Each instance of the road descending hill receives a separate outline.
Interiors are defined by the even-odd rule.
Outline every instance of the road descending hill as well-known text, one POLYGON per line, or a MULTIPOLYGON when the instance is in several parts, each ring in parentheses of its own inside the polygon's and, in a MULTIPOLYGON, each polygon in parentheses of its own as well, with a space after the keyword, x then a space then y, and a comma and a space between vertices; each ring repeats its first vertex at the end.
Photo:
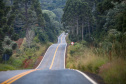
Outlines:
POLYGON ((76 70, 66 69, 65 68, 65 58, 66 48, 67 44, 65 39, 66 35, 63 33, 58 37, 58 41, 57 43, 50 46, 46 52, 43 59, 36 69, 22 70, 6 71, 4 71, 0 72, 0 83, 3 84, 97 84, 97 83, 88 77, 88 76, 81 72, 76 70))

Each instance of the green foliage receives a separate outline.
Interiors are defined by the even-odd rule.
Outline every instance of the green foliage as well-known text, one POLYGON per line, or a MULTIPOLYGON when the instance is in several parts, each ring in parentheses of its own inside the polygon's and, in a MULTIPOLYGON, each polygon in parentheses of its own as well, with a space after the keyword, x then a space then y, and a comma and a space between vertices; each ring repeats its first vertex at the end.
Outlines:
POLYGON ((121 59, 118 59, 113 61, 109 64, 111 65, 108 65, 108 68, 106 68, 102 71, 101 76, 104 78, 105 82, 105 83, 109 83, 113 84, 117 83, 118 84, 118 83, 125 84, 126 82, 125 78, 126 78, 125 74, 126 76, 126 70, 125 69, 126 67, 125 66, 126 62, 125 61, 121 59))
POLYGON ((88 44, 87 43, 84 39, 82 42, 81 40, 81 43, 83 46, 88 44))
POLYGON ((36 36, 35 38, 34 36, 34 41, 37 43, 41 42, 40 41, 38 38, 38 36, 36 36))
POLYGON ((6 45, 10 45, 11 44, 11 40, 10 39, 6 39, 5 41, 6 45))
POLYGON ((6 54, 10 56, 12 56, 12 49, 5 49, 4 52, 4 54, 6 54))
POLYGON ((20 59, 16 59, 12 58, 9 60, 13 63, 10 64, 12 65, 17 68, 17 67, 21 67, 22 63, 22 60, 20 59))
POLYGON ((9 18, 7 24, 8 25, 10 26, 13 22, 15 18, 15 15, 13 13, 9 18))
POLYGON ((1 71, 13 70, 17 70, 16 69, 14 66, 5 64, 0 64, 1 67, 0 70, 1 71))
POLYGON ((16 43, 12 43, 12 48, 14 51, 17 47, 17 44, 16 43))
POLYGON ((64 7, 67 0, 51 0, 53 1, 48 0, 44 1, 46 0, 40 0, 42 8, 45 9, 49 10, 53 10, 57 8, 63 8, 64 7))
MULTIPOLYGON (((12 40, 9 38, 12 37, 14 30, 12 26, 13 20, 14 22, 15 15, 10 13, 10 11, 11 7, 9 6, 6 5, 8 4, 4 5, 6 4, 2 1, 4 0, 1 0, 0 3, 0 24, 1 22, 0 27, 0 56, 5 55, 3 54, 8 54, 10 57, 12 54, 12 50, 11 46, 12 40)), ((19 39, 17 38, 16 38, 17 40, 19 39)))
POLYGON ((60 21, 63 14, 63 10, 60 8, 56 8, 58 9, 54 9, 53 11, 56 15, 57 17, 55 18, 59 21, 60 21))
POLYGON ((70 49, 70 54, 72 55, 77 52, 79 51, 79 50, 82 46, 83 45, 79 43, 75 43, 72 47, 71 51, 70 49))
POLYGON ((64 25, 64 30, 69 31, 69 39, 75 42, 79 42, 83 45, 82 46, 76 50, 76 44, 73 46, 68 47, 68 52, 67 57, 68 55, 67 62, 67 67, 70 68, 76 68, 83 71, 86 71, 100 74, 105 80, 106 83, 109 84, 121 83, 121 84, 125 83, 125 75, 125 70, 123 66, 124 66, 125 62, 121 63, 124 58, 124 62, 126 58, 126 11, 126 4, 125 0, 67 0, 67 1, 66 5, 64 9, 64 13, 62 19, 63 27, 64 25), (89 47, 88 52, 86 47, 87 46, 89 47), (117 59, 122 59, 118 62, 117 59), (107 63, 108 61, 109 59, 109 63, 107 63), (111 62, 116 61, 113 63, 111 62))
POLYGON ((110 9, 114 7, 114 6, 111 2, 111 0, 105 0, 102 2, 98 3, 98 11, 102 13, 106 12, 105 11, 110 9))
MULTIPOLYGON (((68 47, 67 60, 66 58, 67 63, 66 61, 67 68, 72 68, 76 69, 74 68, 81 70, 81 71, 85 71, 95 73, 99 73, 100 67, 104 64, 108 62, 107 58, 102 56, 105 55, 103 52, 101 54, 97 53, 94 52, 95 48, 91 49, 93 48, 89 48, 84 45, 79 43, 75 43, 75 45, 69 45, 68 47)), ((98 50, 101 51, 101 49, 98 50)))
POLYGON ((92 25, 92 24, 94 21, 91 11, 91 7, 89 6, 88 2, 87 2, 84 0, 77 0, 71 1, 73 0, 68 0, 64 9, 64 13, 62 18, 62 22, 64 26, 65 31, 66 30, 69 30, 70 32, 70 40, 74 41, 74 42, 82 40, 85 40, 90 42, 91 40, 91 33, 93 29, 91 29, 92 25))
POLYGON ((51 11, 47 10, 43 10, 43 13, 45 13, 49 16, 51 21, 55 20, 56 17, 55 13, 54 13, 51 11))
POLYGON ((45 42, 45 44, 48 40, 48 36, 43 32, 41 32, 38 37, 41 42, 45 42))
POLYGON ((5 25, 4 29, 3 27, 3 32, 6 33, 8 32, 9 28, 9 26, 5 25))
POLYGON ((19 35, 15 33, 15 35, 14 33, 11 37, 12 40, 17 41, 19 39, 19 35))
POLYGON ((43 11, 45 12, 43 15, 46 22, 45 31, 48 36, 48 39, 50 42, 54 42, 56 40, 57 36, 59 33, 59 23, 54 23, 56 22, 55 19, 56 15, 51 11, 47 10, 43 11), (51 14, 49 14, 50 11, 51 14))

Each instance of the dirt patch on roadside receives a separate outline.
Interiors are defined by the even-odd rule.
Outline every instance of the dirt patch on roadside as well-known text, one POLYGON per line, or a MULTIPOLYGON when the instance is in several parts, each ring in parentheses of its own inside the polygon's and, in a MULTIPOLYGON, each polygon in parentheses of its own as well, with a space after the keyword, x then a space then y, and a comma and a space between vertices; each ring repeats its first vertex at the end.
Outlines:
POLYGON ((43 58, 43 56, 39 56, 35 63, 33 67, 34 69, 37 68, 37 67, 40 63, 43 58))
POLYGON ((33 60, 31 59, 25 59, 23 62, 22 66, 23 68, 27 68, 32 64, 33 60))
POLYGON ((21 38, 19 39, 17 40, 19 41, 15 41, 17 44, 19 49, 21 45, 24 39, 25 38, 21 38))

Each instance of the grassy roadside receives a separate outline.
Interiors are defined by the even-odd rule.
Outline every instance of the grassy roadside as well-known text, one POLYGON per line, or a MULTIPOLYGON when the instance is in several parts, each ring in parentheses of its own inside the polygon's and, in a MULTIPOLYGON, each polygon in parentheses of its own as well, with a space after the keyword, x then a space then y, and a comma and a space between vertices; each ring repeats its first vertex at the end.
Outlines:
POLYGON ((22 44, 19 49, 18 48, 15 52, 6 63, 4 62, 0 63, 0 71, 13 70, 22 69, 26 68, 29 69, 33 68, 37 59, 41 56, 43 56, 46 50, 52 43, 49 43, 49 42, 45 44, 46 43, 41 44, 43 43, 36 43, 34 42, 33 46, 30 48, 26 48, 25 45, 26 41, 25 43, 25 38, 22 44))
POLYGON ((84 72, 89 72, 97 74, 101 76, 104 80, 106 84, 126 84, 126 61, 124 59, 120 58, 114 58, 114 56, 112 61, 110 61, 108 59, 108 55, 103 53, 97 53, 97 49, 95 48, 91 48, 90 46, 90 48, 86 46, 86 42, 80 43, 75 43, 75 45, 70 45, 70 41, 69 41, 68 37, 66 38, 68 45, 67 52, 66 67, 69 68, 76 69, 80 70, 84 72))

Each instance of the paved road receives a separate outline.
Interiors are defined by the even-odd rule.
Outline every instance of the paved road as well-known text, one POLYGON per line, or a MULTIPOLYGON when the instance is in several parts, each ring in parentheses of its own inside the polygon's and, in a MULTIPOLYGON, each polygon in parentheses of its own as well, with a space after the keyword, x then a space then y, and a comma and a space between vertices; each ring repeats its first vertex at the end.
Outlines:
POLYGON ((20 70, 8 71, 4 71, 0 72, 0 83, 3 84, 95 84, 97 83, 88 77, 88 76, 81 72, 76 70, 65 69, 65 58, 66 46, 67 46, 65 38, 67 36, 63 33, 58 37, 58 41, 57 43, 50 46, 46 52, 43 59, 37 68, 32 70, 33 69, 25 70, 20 70))

